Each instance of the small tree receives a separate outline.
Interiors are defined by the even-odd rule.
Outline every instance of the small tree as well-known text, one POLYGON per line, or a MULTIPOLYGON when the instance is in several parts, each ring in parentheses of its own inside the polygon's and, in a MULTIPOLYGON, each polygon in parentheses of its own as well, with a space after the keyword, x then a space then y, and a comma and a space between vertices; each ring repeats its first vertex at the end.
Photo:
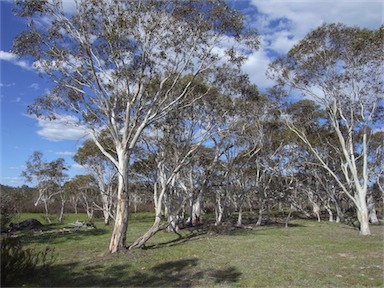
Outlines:
MULTIPOLYGON (((63 172, 67 169, 65 165, 65 160, 62 158, 49 162, 44 161, 42 152, 35 151, 31 157, 26 163, 26 170, 22 172, 22 176, 25 177, 28 182, 35 182, 37 186, 39 193, 38 199, 36 200, 35 205, 36 207, 42 201, 44 205, 46 218, 49 223, 51 223, 49 215, 49 211, 48 204, 52 201, 54 197, 64 192, 63 187, 64 182, 67 177, 67 175, 63 172)), ((63 210, 64 203, 62 200, 61 213, 63 210)), ((62 213, 59 214, 62 216, 62 213)))
POLYGON ((318 103, 326 112, 326 117, 337 139, 337 146, 328 145, 328 149, 334 149, 341 159, 339 169, 343 174, 339 174, 325 162, 322 153, 314 146, 303 127, 304 123, 299 126, 290 121, 289 115, 286 119, 288 126, 310 149, 320 163, 334 178, 342 190, 353 202, 357 210, 357 214, 360 224, 360 233, 365 236, 370 234, 366 196, 370 177, 368 153, 370 129, 378 123, 380 114, 383 110, 383 88, 382 81, 384 56, 382 50, 383 28, 374 31, 365 29, 352 28, 339 24, 325 24, 307 35, 300 43, 292 48, 287 55, 274 61, 270 67, 269 74, 282 87, 298 90, 305 97, 309 97, 318 103))
MULTIPOLYGON (((97 183, 101 201, 101 209, 103 212, 105 226, 110 224, 110 218, 115 219, 114 207, 116 207, 116 184, 117 172, 116 168, 113 164, 100 150, 92 140, 86 140, 78 150, 74 156, 74 160, 86 168, 93 177, 97 183)), ((113 145, 110 140, 108 143, 108 138, 104 137, 104 139, 100 139, 105 145, 105 147, 109 147, 113 145)), ((111 154, 114 152, 108 150, 111 154)))
POLYGON ((86 211, 89 220, 91 220, 93 217, 94 206, 97 201, 98 189, 96 181, 94 177, 90 175, 76 175, 75 177, 68 181, 64 184, 64 189, 74 208, 77 214, 77 205, 81 204, 86 211))

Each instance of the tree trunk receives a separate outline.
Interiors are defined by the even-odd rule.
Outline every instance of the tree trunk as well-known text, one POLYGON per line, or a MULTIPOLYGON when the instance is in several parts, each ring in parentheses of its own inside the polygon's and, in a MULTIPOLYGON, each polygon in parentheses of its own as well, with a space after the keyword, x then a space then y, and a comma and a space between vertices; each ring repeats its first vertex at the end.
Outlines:
POLYGON ((113 212, 112 214, 112 209, 114 205, 114 189, 112 181, 112 177, 110 177, 109 182, 105 184, 101 175, 97 173, 98 185, 100 190, 102 205, 102 209, 103 213, 104 223, 106 226, 109 225, 111 217, 114 221, 115 218, 113 212))
POLYGON ((115 253, 127 248, 126 247, 126 235, 128 227, 128 192, 124 191, 119 194, 117 203, 116 216, 115 222, 109 249, 109 253, 115 253))
MULTIPOLYGON (((130 244, 129 250, 142 247, 149 239, 159 231, 163 229, 160 224, 161 220, 162 210, 164 204, 164 214, 167 219, 169 215, 167 210, 167 194, 166 194, 169 182, 166 181, 166 177, 163 170, 161 168, 159 173, 163 176, 160 176, 160 184, 161 188, 160 193, 158 193, 158 185, 159 183, 155 183, 154 188, 154 194, 155 214, 155 218, 154 222, 152 226, 144 235, 140 237, 131 245, 130 244)), ((171 178, 167 180, 171 180, 171 178)))
POLYGON ((50 217, 49 217, 48 202, 47 204, 48 200, 44 200, 43 203, 44 203, 45 213, 45 217, 49 224, 50 224, 52 223, 50 217))
POLYGON ((221 196, 217 194, 216 195, 216 214, 216 219, 215 226, 217 226, 221 224, 223 220, 224 212, 224 208, 221 203, 221 196))
POLYGON ((369 224, 369 222, 368 211, 366 210, 360 211, 358 208, 358 219, 360 223, 360 234, 363 235, 371 235, 369 224))
POLYGON ((247 203, 249 210, 250 213, 253 213, 253 206, 252 202, 251 197, 250 195, 247 195, 247 203))
POLYGON ((367 202, 369 215, 369 219, 372 224, 378 224, 379 222, 376 211, 374 201, 372 194, 371 192, 368 196, 367 202))
POLYGON ((118 190, 116 212, 114 229, 113 230, 109 248, 109 253, 115 253, 126 249, 126 237, 128 226, 128 210, 129 206, 128 183, 128 163, 129 157, 122 151, 117 151, 119 162, 118 190))
POLYGON ((258 194, 258 219, 256 223, 256 226, 261 226, 262 222, 263 208, 264 204, 263 206, 263 195, 262 190, 261 192, 259 188, 258 191, 259 189, 258 194))
POLYGON ((108 206, 109 206, 107 202, 103 201, 102 206, 103 204, 103 213, 104 223, 106 226, 109 225, 110 217, 110 210, 108 206))
POLYGON ((333 212, 330 204, 330 200, 328 199, 324 206, 328 213, 329 217, 329 222, 334 222, 333 212))
POLYGON ((366 200, 366 195, 365 191, 361 190, 362 191, 357 191, 356 200, 357 204, 358 202, 357 209, 357 215, 360 225, 360 235, 371 235, 369 224, 369 218, 367 205, 366 200))
POLYGON ((266 213, 267 211, 266 219, 266 223, 269 223, 270 221, 271 210, 270 199, 268 194, 265 188, 264 190, 264 195, 266 207, 266 213))
POLYGON ((154 224, 153 225, 144 235, 139 238, 131 245, 130 244, 129 250, 135 249, 136 248, 140 248, 154 235, 159 231, 161 230, 160 221, 162 220, 158 214, 155 218, 154 224))
POLYGON ((159 231, 161 230, 161 226, 160 226, 162 210, 163 200, 166 195, 165 194, 167 187, 164 181, 162 181, 162 188, 160 193, 158 195, 157 186, 155 184, 154 191, 155 213, 155 218, 154 222, 152 226, 144 235, 139 238, 131 245, 130 244, 129 250, 131 250, 135 248, 140 248, 154 235, 159 231))
POLYGON ((196 201, 193 203, 192 208, 192 223, 193 225, 197 225, 201 224, 201 220, 202 202, 203 193, 204 192, 200 191, 197 196, 196 201))
POLYGON ((59 223, 62 223, 63 221, 64 210, 65 202, 66 202, 63 198, 61 201, 61 206, 59 216, 59 220, 58 218, 59 223))
POLYGON ((345 220, 344 214, 343 212, 340 201, 339 199, 335 197, 334 202, 336 210, 337 215, 336 222, 337 223, 346 221, 345 220))
POLYGON ((243 203, 240 203, 238 214, 237 225, 239 227, 243 226, 242 225, 242 215, 243 207, 243 203))
POLYGON ((189 194, 189 217, 187 223, 188 226, 193 226, 193 217, 194 219, 193 212, 193 207, 194 203, 193 198, 193 194, 191 191, 189 194))
POLYGON ((285 222, 285 226, 286 230, 288 228, 288 224, 290 220, 293 209, 292 205, 291 204, 290 209, 285 222))
POLYGON ((179 230, 178 222, 179 222, 178 216, 176 215, 169 214, 168 218, 168 222, 169 224, 167 228, 167 232, 178 232, 179 230))

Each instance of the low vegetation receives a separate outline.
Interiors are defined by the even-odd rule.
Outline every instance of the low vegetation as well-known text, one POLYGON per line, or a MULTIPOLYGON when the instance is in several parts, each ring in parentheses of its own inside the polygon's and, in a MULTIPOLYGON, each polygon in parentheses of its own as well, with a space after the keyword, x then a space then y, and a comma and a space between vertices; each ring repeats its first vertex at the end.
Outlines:
MULTIPOLYGON (((210 220, 206 220, 204 225, 182 229, 179 234, 163 232, 157 234, 147 242, 144 248, 115 255, 108 253, 107 249, 113 227, 104 225, 102 220, 94 222, 96 228, 92 227, 75 228, 71 223, 88 220, 86 214, 67 214, 62 224, 46 224, 41 230, 17 232, 6 237, 17 237, 25 249, 34 249, 34 253, 43 253, 49 246, 49 258, 55 261, 48 266, 38 264, 32 278, 21 270, 13 276, 20 280, 16 286, 73 287, 97 286, 102 287, 168 287, 172 286, 185 287, 201 286, 208 287, 222 286, 239 287, 379 287, 384 286, 383 247, 384 226, 378 225, 372 226, 372 236, 362 237, 356 232, 354 227, 343 224, 296 219, 291 221, 287 230, 282 222, 276 221, 264 226, 256 227, 250 225, 240 228, 230 224, 224 224, 218 227, 210 224, 210 220)), ((149 213, 131 214, 130 224, 127 242, 131 243, 152 225, 153 215, 149 213)), ((21 214, 15 221, 33 218, 43 221, 43 214, 21 214)), ((247 215, 250 224, 255 222, 251 215, 247 215)))

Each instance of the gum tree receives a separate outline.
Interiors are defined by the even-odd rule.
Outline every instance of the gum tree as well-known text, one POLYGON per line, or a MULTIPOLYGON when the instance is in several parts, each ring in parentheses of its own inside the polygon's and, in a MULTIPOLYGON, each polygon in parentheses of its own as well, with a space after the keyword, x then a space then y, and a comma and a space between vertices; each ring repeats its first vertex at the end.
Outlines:
MULTIPOLYGON (((61 1, 18 1, 18 16, 30 18, 28 28, 15 39, 13 52, 21 56, 29 56, 35 59, 35 67, 52 80, 55 86, 48 94, 39 98, 29 108, 30 112, 38 116, 53 119, 63 114, 77 117, 76 125, 83 125, 88 130, 99 149, 115 165, 118 172, 118 186, 115 223, 109 247, 111 254, 125 249, 128 224, 129 182, 129 164, 132 150, 147 127, 183 103, 187 98, 188 92, 194 90, 196 76, 201 76, 214 86, 218 83, 218 74, 225 75, 232 69, 238 70, 247 53, 258 46, 258 41, 253 31, 246 31, 243 23, 244 17, 237 11, 232 9, 223 1, 183 1, 179 0, 167 1, 133 1, 111 0, 89 1, 82 0, 76 1, 75 12, 70 15, 65 13, 61 1), (115 158, 98 140, 98 132, 106 129, 113 143, 115 158), (184 75, 191 75, 190 80, 182 83, 182 88, 178 84, 184 75)), ((205 92, 198 97, 204 97, 205 92)))
POLYGON ((39 193, 39 195, 34 205, 37 206, 40 202, 44 203, 45 215, 48 222, 51 223, 49 215, 49 208, 48 206, 52 199, 57 196, 61 196, 61 209, 59 219, 61 223, 64 210, 65 199, 63 194, 64 192, 63 186, 67 176, 64 172, 67 170, 64 158, 60 158, 49 162, 43 159, 43 153, 39 151, 35 151, 26 163, 26 167, 22 174, 22 176, 29 182, 35 182, 39 193))
MULTIPOLYGON (((97 205, 103 212, 104 222, 105 225, 109 225, 110 219, 114 219, 114 213, 113 208, 115 207, 116 197, 115 180, 117 172, 116 168, 113 164, 99 149, 92 140, 86 140, 76 153, 73 158, 78 163, 85 167, 94 178, 97 183, 101 201, 101 207, 97 205)), ((102 139, 102 137, 98 139, 103 143, 103 147, 112 146, 112 143, 108 143, 108 139, 102 139)), ((113 153, 111 150, 109 153, 113 153)))
POLYGON ((340 158, 340 164, 336 170, 327 164, 322 154, 311 141, 302 124, 296 125, 286 116, 288 127, 307 145, 318 161, 336 181, 343 192, 352 200, 355 205, 362 235, 369 235, 370 231, 368 219, 367 198, 367 189, 370 181, 368 148, 370 139, 370 130, 382 121, 380 115, 383 109, 383 85, 382 81, 384 57, 382 51, 383 26, 377 30, 362 29, 355 27, 349 27, 339 24, 325 24, 307 35, 302 41, 291 49, 286 56, 278 58, 270 67, 269 74, 280 86, 299 91, 303 97, 312 99, 326 111, 326 118, 337 139, 337 145, 328 145, 328 149, 334 150, 340 158))

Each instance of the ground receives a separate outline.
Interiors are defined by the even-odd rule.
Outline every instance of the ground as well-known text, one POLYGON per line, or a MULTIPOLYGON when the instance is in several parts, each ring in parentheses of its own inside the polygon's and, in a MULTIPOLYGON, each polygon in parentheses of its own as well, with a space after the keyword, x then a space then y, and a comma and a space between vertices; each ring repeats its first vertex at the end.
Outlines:
MULTIPOLYGON (((342 224, 324 222, 318 223, 312 220, 292 220, 288 229, 276 222, 266 226, 239 228, 232 226, 221 229, 205 226, 183 229, 179 236, 173 233, 160 232, 149 241, 145 248, 115 255, 108 254, 107 250, 111 234, 111 227, 104 226, 101 220, 95 222, 97 229, 89 228, 74 229, 69 223, 86 220, 86 215, 76 215, 67 215, 63 225, 54 224, 32 232, 18 232, 24 246, 40 251, 47 247, 52 248, 55 259, 48 271, 37 271, 33 279, 22 279, 17 285, 55 287, 61 286, 72 287, 98 286, 129 287, 258 287, 384 287, 383 244, 384 226, 372 226, 372 236, 360 236, 356 228, 342 224)), ((128 237, 128 243, 132 242, 151 225, 152 217, 150 213, 131 214, 128 237)), ((19 219, 35 218, 42 221, 39 215, 22 214, 19 219)))

